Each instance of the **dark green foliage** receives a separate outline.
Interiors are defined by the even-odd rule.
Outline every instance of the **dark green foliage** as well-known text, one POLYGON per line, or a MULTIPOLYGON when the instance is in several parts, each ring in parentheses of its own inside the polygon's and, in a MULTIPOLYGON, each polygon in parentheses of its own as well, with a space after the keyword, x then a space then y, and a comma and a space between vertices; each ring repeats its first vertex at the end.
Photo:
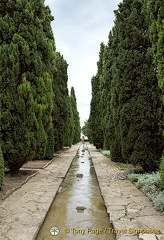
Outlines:
POLYGON ((0 21, 2 30, 0 52, 1 57, 0 64, 0 90, 2 105, 2 116, 1 120, 2 126, 2 140, 1 144, 6 165, 10 168, 11 172, 16 172, 26 161, 35 157, 39 158, 43 156, 44 154, 46 142, 46 132, 51 121, 52 103, 52 89, 51 66, 51 61, 54 57, 54 43, 53 36, 50 24, 53 18, 48 7, 45 7, 43 1, 39 0, 33 0, 11 1, 7 0, 5 1, 1 1, 0 5, 1 17, 0 21))
MULTIPOLYGON (((111 92, 111 78, 112 76, 111 71, 112 61, 111 57, 111 53, 109 45, 107 45, 104 50, 103 59, 103 76, 101 86, 101 99, 100 97, 101 105, 102 105, 101 108, 102 113, 101 124, 103 132, 104 140, 103 145, 103 149, 110 149, 111 131, 112 130, 111 125, 111 117, 110 104, 109 104, 111 97, 110 90, 111 92)), ((109 37, 110 39, 110 34, 109 37)), ((110 40, 109 41, 110 43, 110 40)))
POLYGON ((116 90, 115 85, 111 85, 113 84, 113 74, 114 58, 113 39, 112 31, 110 31, 108 41, 108 43, 105 49, 103 59, 103 85, 104 85, 102 94, 101 95, 101 102, 104 102, 102 106, 102 119, 101 121, 104 137, 103 149, 110 149, 111 157, 112 160, 116 162, 124 162, 124 161, 121 154, 121 146, 119 138, 118 118, 117 115, 117 105, 115 91, 116 90), (114 110, 113 112, 112 105, 116 106, 115 112, 114 110))
MULTIPOLYGON (((156 65, 158 70, 157 72, 158 84, 162 91, 162 99, 164 104, 164 19, 164 1, 160 0, 149 0, 148 3, 148 9, 150 13, 151 20, 150 33, 150 38, 152 45, 152 49, 154 56, 154 61, 156 65)), ((162 186, 164 189, 164 157, 163 155, 161 164, 160 166, 161 170, 160 174, 162 186)), ((163 124, 164 126, 164 123, 162 123, 163 124)), ((164 136, 164 131, 163 134, 164 136)))
POLYGON ((54 136, 55 138, 54 133, 54 127, 51 123, 51 125, 48 131, 47 132, 47 142, 45 154, 44 159, 52 159, 54 155, 54 142, 55 144, 54 136))
POLYGON ((84 126, 82 128, 82 134, 83 134, 88 137, 89 135, 89 128, 88 124, 89 124, 87 119, 84 123, 84 126))
POLYGON ((0 189, 1 191, 3 187, 4 177, 4 162, 1 148, 0 146, 0 189))
POLYGON ((161 124, 163 117, 163 108, 156 76, 156 68, 153 63, 153 59, 150 49, 151 46, 149 38, 149 27, 150 21, 146 6, 146 1, 136 0, 124 0, 119 6, 118 10, 114 12, 116 17, 114 29, 110 32, 108 45, 104 48, 103 55, 100 59, 96 76, 92 78, 92 92, 91 109, 89 121, 89 127, 91 134, 93 143, 97 145, 96 139, 103 139, 103 147, 110 150, 111 156, 113 161, 130 162, 136 165, 141 165, 145 171, 149 172, 154 171, 158 168, 163 149, 163 142, 161 124), (101 136, 100 128, 104 132, 101 136), (98 114, 98 121, 95 120, 98 114), (98 127, 94 124, 98 122, 98 127))
POLYGON ((79 114, 77 108, 76 98, 74 89, 73 87, 71 88, 70 99, 71 108, 72 114, 71 112, 72 118, 72 135, 71 133, 72 137, 72 143, 75 144, 78 142, 79 142, 80 138, 81 129, 80 125, 80 121, 79 114))
POLYGON ((101 118, 99 106, 99 99, 100 95, 99 88, 99 81, 97 77, 95 76, 93 77, 92 78, 92 98, 90 106, 91 106, 90 112, 89 123, 89 129, 90 127, 89 135, 90 133, 89 137, 90 141, 96 146, 97 149, 102 148, 103 144, 103 140, 102 135, 103 135, 101 125, 101 118))
POLYGON ((161 182, 161 186, 164 190, 164 155, 161 160, 160 169, 160 178, 161 182))
POLYGON ((118 106, 113 106, 113 110, 117 112, 118 124, 119 127, 118 132, 121 144, 121 152, 123 157, 126 162, 130 161, 135 165, 140 163, 145 171, 154 171, 158 167, 163 148, 161 131, 159 125, 159 120, 162 119, 162 104, 160 98, 160 92, 157 84, 156 73, 154 70, 153 60, 149 49, 150 45, 148 33, 149 19, 144 7, 143 1, 137 0, 126 0, 119 5, 119 10, 115 12, 116 16, 114 36, 114 45, 116 44, 116 52, 118 56, 115 60, 113 82, 114 87, 116 88, 115 93, 117 100, 118 106))
POLYGON ((163 22, 164 16, 164 1, 160 0, 148 0, 148 9, 150 12, 150 14, 152 22, 150 29, 151 34, 150 35, 151 42, 152 44, 152 48, 154 55, 155 62, 158 68, 158 72, 157 76, 160 88, 162 89, 163 99, 163 103, 164 101, 164 20, 163 22))
POLYGON ((71 146, 71 138, 69 141, 68 137, 68 135, 70 139, 70 127, 71 129, 70 123, 71 119, 70 121, 71 116, 70 112, 69 97, 67 84, 68 80, 67 69, 68 65, 61 54, 57 52, 55 58, 53 72, 53 81, 52 86, 53 84, 53 90, 54 94, 53 99, 54 106, 52 114, 54 129, 55 142, 54 147, 55 151, 62 149, 64 145, 71 146))
POLYGON ((103 89, 102 79, 103 77, 103 57, 105 46, 102 42, 100 45, 99 60, 97 63, 97 72, 96 76, 93 76, 91 81, 92 85, 92 97, 90 106, 91 106, 90 114, 89 119, 90 136, 89 137, 90 141, 97 147, 95 148, 102 148, 103 146, 103 131, 101 123, 102 119, 102 114, 103 104, 101 100, 100 102, 101 96, 101 92, 103 89))
POLYGON ((66 106, 67 104, 68 113, 65 125, 64 140, 64 146, 68 146, 71 147, 73 140, 73 135, 72 137, 73 129, 73 116, 71 104, 70 97, 69 95, 67 98, 66 106))

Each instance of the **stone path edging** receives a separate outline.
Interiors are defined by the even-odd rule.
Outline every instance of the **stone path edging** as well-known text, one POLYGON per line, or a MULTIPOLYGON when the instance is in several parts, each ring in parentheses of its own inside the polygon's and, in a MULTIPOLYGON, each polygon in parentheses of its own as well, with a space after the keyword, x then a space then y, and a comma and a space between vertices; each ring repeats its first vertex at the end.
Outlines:
MULTIPOLYGON (((38 175, 38 170, 44 169, 45 168, 52 163, 53 160, 49 160, 47 164, 45 164, 42 168, 38 169, 35 169, 34 168, 34 172, 36 170, 36 172, 29 176, 22 182, 17 187, 13 188, 7 192, 3 198, 1 199, 4 200, 10 196, 8 195, 10 195, 15 191, 20 188, 26 183, 28 182, 28 180, 35 176, 37 173, 38 175)), ((24 169, 27 170, 27 168, 21 168, 23 171, 24 169)), ((33 170, 33 169, 29 169, 29 170, 33 170)), ((59 157, 61 155, 60 153, 59 157)))
POLYGON ((157 240, 164 240, 164 214, 157 212, 148 198, 127 179, 125 180, 119 180, 116 176, 117 173, 120 172, 119 168, 108 158, 104 156, 91 144, 87 144, 90 153, 95 169, 101 193, 104 199, 105 205, 110 216, 110 219, 112 223, 116 233, 116 239, 119 240, 157 240), (148 229, 148 234, 143 234, 139 232, 143 230, 148 229), (160 234, 156 234, 156 230, 160 231, 160 234), (138 232, 138 236, 133 233, 138 232))

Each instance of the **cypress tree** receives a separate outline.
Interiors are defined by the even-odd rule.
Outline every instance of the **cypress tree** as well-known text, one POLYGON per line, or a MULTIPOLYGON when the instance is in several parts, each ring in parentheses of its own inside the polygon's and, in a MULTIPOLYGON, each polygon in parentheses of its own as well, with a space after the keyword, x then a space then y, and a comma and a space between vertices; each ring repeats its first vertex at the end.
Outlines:
POLYGON ((70 98, 71 107, 72 113, 72 118, 73 116, 72 121, 73 119, 72 124, 73 128, 72 135, 72 143, 75 144, 78 142, 79 142, 80 138, 81 129, 80 125, 80 121, 79 114, 77 108, 77 104, 76 100, 75 91, 73 87, 71 87, 70 98))
MULTIPOLYGON (((164 24, 163 20, 164 12, 164 2, 160 0, 149 0, 148 3, 148 9, 150 13, 151 20, 150 33, 150 38, 152 45, 152 49, 154 56, 154 61, 156 65, 158 70, 157 72, 158 84, 162 91, 162 95, 163 105, 164 103, 164 32, 164 24)), ((164 189, 164 155, 161 159, 160 170, 160 172, 161 184, 164 189)), ((164 136, 164 131, 163 134, 164 136)))
POLYGON ((113 62, 112 57, 112 46, 111 48, 112 40, 112 31, 110 31, 108 38, 108 43, 106 47, 105 48, 103 59, 103 85, 101 93, 102 109, 102 119, 101 124, 102 126, 104 139, 103 146, 104 149, 108 149, 112 150, 111 145, 112 147, 113 141, 114 141, 116 137, 114 135, 114 129, 112 117, 111 107, 110 102, 111 104, 111 91, 112 71, 112 66, 113 62))
POLYGON ((98 109, 97 94, 99 89, 99 85, 98 78, 95 76, 93 76, 91 80, 92 88, 92 97, 90 105, 90 110, 89 123, 90 135, 89 137, 91 142, 98 148, 100 148, 101 147, 100 142, 99 131, 98 127, 100 127, 101 119, 99 119, 99 123, 97 127, 97 121, 100 116, 97 111, 98 109))
POLYGON ((98 87, 96 76, 93 76, 91 80, 92 90, 92 97, 90 105, 90 113, 88 122, 89 128, 89 136, 90 142, 94 144, 95 146, 95 133, 96 133, 95 129, 95 125, 96 111, 97 104, 96 99, 96 95, 98 87))
POLYGON ((148 15, 145 10, 145 2, 138 0, 124 0, 123 3, 120 3, 119 8, 115 13, 116 17, 114 35, 114 45, 113 43, 115 57, 113 71, 113 86, 115 89, 114 99, 112 101, 112 107, 115 112, 118 126, 117 131, 121 145, 121 152, 125 161, 129 161, 135 164, 140 164, 146 172, 155 171, 159 164, 159 160, 161 156, 163 147, 161 130, 159 126, 159 122, 162 118, 162 106, 160 98, 160 92, 157 83, 155 68, 152 62, 152 56, 150 50, 150 45, 148 33, 148 24, 149 22, 148 15))
POLYGON ((73 114, 71 104, 71 100, 69 95, 66 100, 66 102, 68 113, 65 124, 64 140, 64 146, 71 147, 73 140, 73 134, 72 136, 73 130, 73 114))
POLYGON ((54 155, 54 149, 55 141, 54 136, 55 138, 54 133, 54 127, 52 123, 48 131, 47 132, 47 143, 45 152, 44 159, 52 159, 54 155))
POLYGON ((161 0, 149 0, 148 3, 148 9, 150 13, 151 20, 150 35, 150 39, 152 44, 152 48, 154 55, 155 64, 156 64, 158 69, 157 76, 160 88, 162 89, 163 99, 163 104, 164 102, 164 32, 164 24, 163 20, 164 12, 164 2, 161 0))
POLYGON ((2 115, 1 119, 2 125, 2 148, 6 165, 10 168, 11 172, 17 172, 24 162, 35 157, 39 158, 44 155, 46 140, 46 132, 48 129, 51 121, 52 103, 52 90, 51 67, 51 62, 54 57, 54 40, 50 24, 53 19, 50 13, 49 8, 44 6, 44 2, 40 0, 17 0, 16 2, 11 0, 7 0, 0 3, 1 25, 2 30, 0 52, 1 56, 0 65, 0 88, 2 107, 2 115))
POLYGON ((103 90, 103 58, 105 47, 105 46, 102 42, 100 45, 99 60, 97 63, 97 72, 95 76, 93 76, 91 81, 92 87, 92 97, 90 107, 89 125, 90 133, 90 140, 96 147, 97 148, 102 148, 103 146, 103 131, 101 122, 103 117, 102 115, 103 101, 104 100, 100 101, 101 97, 101 94, 103 90))
POLYGON ((54 94, 53 99, 54 106, 52 115, 53 119, 54 131, 55 140, 54 149, 56 151, 62 149, 65 144, 70 146, 70 144, 68 141, 69 130, 70 126, 69 121, 69 114, 70 116, 69 109, 69 101, 68 103, 69 98, 68 87, 67 88, 68 76, 67 71, 68 65, 61 54, 57 51, 55 58, 53 76, 53 90, 54 94))
POLYGON ((100 84, 101 88, 100 90, 101 92, 100 100, 101 104, 101 115, 102 113, 101 122, 101 126, 103 133, 103 140, 104 138, 103 145, 103 149, 109 149, 109 143, 108 134, 108 130, 109 130, 106 124, 107 124, 109 117, 110 113, 109 112, 109 104, 108 104, 110 100, 109 98, 110 96, 109 91, 110 93, 110 86, 109 79, 110 79, 108 66, 107 66, 109 50, 108 52, 108 46, 106 46, 104 50, 103 61, 103 75, 101 85, 100 84))
POLYGON ((89 135, 89 128, 88 124, 89 124, 87 119, 84 123, 84 124, 82 128, 82 134, 83 134, 88 137, 89 135))

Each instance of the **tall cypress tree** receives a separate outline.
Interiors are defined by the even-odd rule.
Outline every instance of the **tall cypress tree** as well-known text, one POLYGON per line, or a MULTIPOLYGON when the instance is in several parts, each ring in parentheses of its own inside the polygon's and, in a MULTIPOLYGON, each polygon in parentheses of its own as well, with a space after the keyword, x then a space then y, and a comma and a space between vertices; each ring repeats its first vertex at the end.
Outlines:
POLYGON ((91 107, 89 119, 90 139, 94 145, 98 148, 102 148, 103 146, 103 131, 101 121, 102 121, 102 117, 103 99, 102 100, 101 98, 101 94, 103 90, 103 58, 105 47, 105 46, 102 42, 100 45, 99 60, 97 63, 97 72, 95 76, 93 76, 91 81, 92 87, 92 97, 90 107, 91 107))
POLYGON ((70 98, 71 107, 73 120, 72 123, 73 127, 72 136, 72 143, 75 144, 78 142, 79 142, 80 138, 81 129, 80 125, 80 121, 79 114, 77 108, 77 104, 76 100, 75 91, 73 87, 71 87, 70 98))
MULTIPOLYGON (((72 136, 74 124, 73 121, 73 114, 72 109, 70 96, 68 96, 66 100, 67 109, 68 113, 65 124, 64 140, 64 146, 66 146, 71 147, 71 146, 73 142, 73 134, 72 136)), ((80 125, 80 122, 79 123, 80 125)))
POLYGON ((96 76, 93 76, 91 80, 92 90, 92 96, 90 106, 90 113, 88 121, 89 131, 89 138, 91 143, 95 144, 95 138, 94 140, 95 134, 95 121, 94 121, 96 117, 96 110, 95 110, 97 106, 96 97, 97 90, 98 88, 98 84, 95 84, 98 82, 96 78, 96 76))
POLYGON ((164 102, 164 24, 163 20, 164 12, 164 2, 160 0, 148 0, 148 10, 150 11, 150 15, 152 22, 150 29, 150 37, 152 45, 152 49, 154 54, 155 65, 156 64, 158 69, 157 76, 160 88, 162 89, 163 99, 163 104, 164 102))
POLYGON ((101 92, 102 110, 102 119, 101 124, 102 126, 104 139, 103 146, 104 149, 109 149, 112 151, 111 145, 112 147, 113 142, 116 138, 114 135, 114 130, 113 121, 110 103, 111 101, 111 91, 112 71, 112 66, 113 62, 112 57, 112 46, 111 48, 112 40, 112 31, 110 31, 108 38, 108 43, 106 47, 105 48, 103 59, 103 87, 101 92))
POLYGON ((46 140, 46 129, 47 131, 51 121, 52 103, 52 90, 51 67, 51 62, 54 57, 54 41, 50 23, 53 19, 50 13, 49 8, 44 6, 44 2, 41 0, 21 0, 16 1, 9 0, 5 1, 1 1, 0 6, 1 24, 2 30, 0 52, 1 56, 0 65, 0 89, 2 105, 2 115, 1 119, 2 127, 2 148, 6 165, 10 168, 11 172, 17 172, 24 162, 35 157, 39 158, 44 155, 46 140))
POLYGON ((138 0, 124 0, 123 3, 120 3, 119 8, 115 13, 116 17, 114 35, 114 42, 113 46, 115 50, 115 59, 113 75, 113 86, 115 89, 115 95, 116 99, 112 102, 112 107, 116 114, 117 122, 119 127, 117 132, 120 138, 121 148, 122 155, 125 161, 129 161, 135 164, 141 164, 145 171, 154 171, 158 166, 162 151, 163 148, 161 131, 159 126, 159 122, 162 118, 162 106, 160 98, 160 94, 157 82, 155 68, 152 62, 152 56, 149 49, 150 45, 148 33, 148 26, 149 22, 148 15, 145 10, 145 2, 138 0))
POLYGON ((68 65, 66 61, 61 54, 57 52, 55 57, 53 75, 53 90, 54 94, 53 99, 54 105, 52 117, 53 117, 54 133, 55 142, 54 146, 54 150, 56 151, 62 149, 65 144, 68 144, 68 138, 67 140, 69 133, 69 114, 70 116, 69 109, 69 104, 68 102, 69 96, 67 84, 68 80, 68 76, 67 71, 68 65))

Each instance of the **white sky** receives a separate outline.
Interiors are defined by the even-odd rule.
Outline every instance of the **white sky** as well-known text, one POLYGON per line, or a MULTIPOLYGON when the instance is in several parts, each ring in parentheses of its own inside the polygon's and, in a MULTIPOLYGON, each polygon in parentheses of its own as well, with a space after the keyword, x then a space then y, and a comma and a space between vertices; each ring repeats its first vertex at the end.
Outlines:
POLYGON ((85 120, 89 118, 91 95, 91 80, 92 76, 96 74, 97 70, 97 62, 99 57, 100 43, 103 42, 107 45, 109 31, 111 30, 114 24, 113 21, 115 19, 113 11, 117 9, 119 4, 121 0, 49 0, 45 0, 45 5, 49 5, 51 12, 55 19, 52 23, 52 27, 55 39, 56 45, 56 49, 62 54, 69 65, 68 70, 68 88, 74 87, 77 100, 77 105, 80 116, 81 128, 85 120))

